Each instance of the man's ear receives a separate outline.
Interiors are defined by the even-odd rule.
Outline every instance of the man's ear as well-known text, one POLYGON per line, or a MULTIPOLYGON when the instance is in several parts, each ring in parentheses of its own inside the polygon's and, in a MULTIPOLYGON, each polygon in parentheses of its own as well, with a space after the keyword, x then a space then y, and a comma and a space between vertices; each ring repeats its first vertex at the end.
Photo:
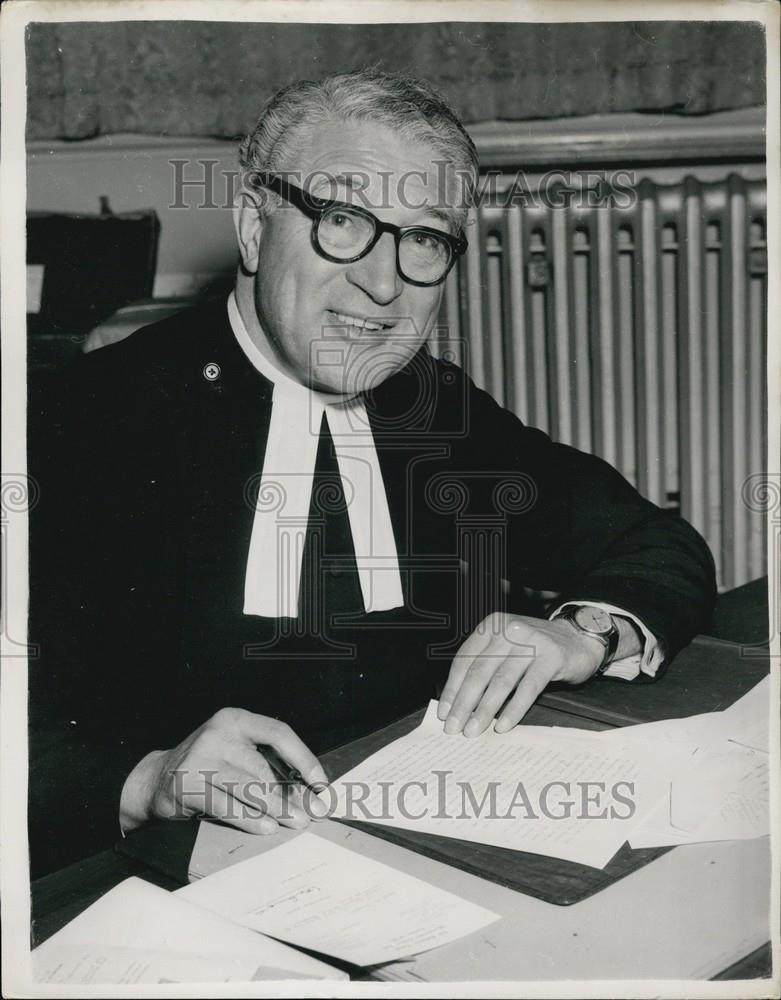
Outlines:
POLYGON ((257 273, 259 260, 259 249, 263 223, 261 208, 263 197, 261 193, 242 187, 237 194, 234 202, 233 217, 243 269, 248 274, 257 273))

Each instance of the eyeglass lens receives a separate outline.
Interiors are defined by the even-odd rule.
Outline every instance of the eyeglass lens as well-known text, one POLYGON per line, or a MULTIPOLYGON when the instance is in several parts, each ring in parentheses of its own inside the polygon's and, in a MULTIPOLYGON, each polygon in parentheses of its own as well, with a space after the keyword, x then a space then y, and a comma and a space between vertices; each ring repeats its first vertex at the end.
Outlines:
MULTIPOLYGON (((327 210, 322 216, 316 231, 318 243, 323 251, 332 257, 346 260, 359 256, 371 243, 375 234, 375 227, 371 219, 361 214, 340 207, 327 210)), ((415 281, 432 282, 439 280, 446 272, 450 261, 450 249, 446 241, 438 239, 434 234, 413 230, 403 235, 399 243, 399 268, 405 276, 415 281)))

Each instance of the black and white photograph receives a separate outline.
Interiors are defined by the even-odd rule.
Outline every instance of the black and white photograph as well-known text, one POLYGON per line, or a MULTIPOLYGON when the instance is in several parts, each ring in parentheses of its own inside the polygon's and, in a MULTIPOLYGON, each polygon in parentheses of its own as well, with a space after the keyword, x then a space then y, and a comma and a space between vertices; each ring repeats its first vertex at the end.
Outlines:
POLYGON ((779 5, 768 0, 677 3, 454 2, 8 2, 0 13, 2 89, 2 775, 0 819, 4 997, 220 996, 779 997, 778 841, 781 488, 779 417, 779 5))

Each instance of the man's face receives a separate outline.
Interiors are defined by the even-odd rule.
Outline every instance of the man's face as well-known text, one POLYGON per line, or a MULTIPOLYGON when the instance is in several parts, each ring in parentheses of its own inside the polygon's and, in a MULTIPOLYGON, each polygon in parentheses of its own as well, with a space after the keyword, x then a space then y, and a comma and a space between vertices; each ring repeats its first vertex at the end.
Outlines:
MULTIPOLYGON (((261 334, 294 377, 316 389, 353 393, 373 387, 406 364, 426 339, 438 311, 443 286, 421 287, 406 283, 397 272, 395 239, 385 232, 368 255, 351 263, 330 262, 319 255, 312 243, 312 219, 286 202, 257 223, 256 256, 241 247, 246 270, 254 271, 254 303, 261 334)), ((453 225, 430 207, 443 205, 435 153, 428 145, 402 138, 390 129, 372 122, 326 122, 302 134, 293 162, 286 162, 278 171, 314 195, 348 202, 368 209, 381 220, 400 226, 421 225, 453 232, 453 225)))

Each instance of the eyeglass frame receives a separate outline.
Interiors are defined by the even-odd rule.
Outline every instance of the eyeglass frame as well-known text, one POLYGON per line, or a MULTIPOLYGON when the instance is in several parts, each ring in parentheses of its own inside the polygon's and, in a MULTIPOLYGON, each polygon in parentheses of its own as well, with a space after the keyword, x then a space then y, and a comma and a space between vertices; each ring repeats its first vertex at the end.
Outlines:
POLYGON ((335 263, 348 264, 362 259, 370 253, 385 233, 389 233, 394 239, 396 250, 396 272, 406 283, 419 287, 434 287, 444 282, 455 264, 457 258, 465 253, 468 247, 468 241, 462 233, 457 236, 431 227, 415 225, 401 227, 382 221, 366 209, 337 200, 316 196, 272 172, 257 172, 252 175, 253 184, 271 189, 312 219, 311 239, 315 251, 325 259, 335 263), (331 209, 340 209, 354 213, 371 221, 374 227, 374 235, 366 247, 360 253, 349 258, 336 257, 326 252, 320 244, 317 234, 322 217, 331 209), (419 232, 431 235, 443 240, 450 250, 450 259, 442 276, 434 281, 426 282, 411 279, 402 272, 400 261, 400 242, 408 232, 419 232))

